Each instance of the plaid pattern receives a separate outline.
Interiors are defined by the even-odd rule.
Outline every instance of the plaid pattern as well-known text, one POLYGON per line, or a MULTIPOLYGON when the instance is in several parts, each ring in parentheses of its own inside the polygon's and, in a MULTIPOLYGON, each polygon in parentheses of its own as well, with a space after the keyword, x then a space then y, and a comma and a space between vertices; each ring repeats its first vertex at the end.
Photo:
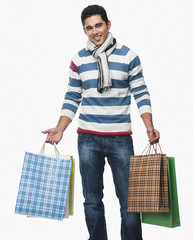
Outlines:
POLYGON ((31 216, 37 216, 55 219, 62 220, 64 217, 67 210, 66 207, 68 197, 68 193, 70 177, 71 168, 72 160, 59 160, 53 157, 49 157, 42 155, 35 154, 27 152, 25 154, 22 172, 16 204, 15 213, 25 214, 31 216))
POLYGON ((131 156, 130 159, 129 185, 128 200, 128 212, 169 212, 168 203, 168 186, 167 171, 166 154, 150 154, 148 155, 131 156))

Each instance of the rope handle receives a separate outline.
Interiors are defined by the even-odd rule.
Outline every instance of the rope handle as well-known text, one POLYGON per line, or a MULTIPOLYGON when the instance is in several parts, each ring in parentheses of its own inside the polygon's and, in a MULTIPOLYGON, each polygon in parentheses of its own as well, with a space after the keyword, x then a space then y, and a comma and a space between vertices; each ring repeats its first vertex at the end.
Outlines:
MULTIPOLYGON (((53 144, 56 158, 59 159, 59 156, 60 154, 55 144, 53 144)), ((45 141, 39 153, 40 155, 44 155, 45 151, 45 143, 46 145, 45 141)))
POLYGON ((156 155, 158 151, 157 144, 159 147, 159 151, 160 149, 161 154, 163 154, 161 147, 159 143, 159 142, 154 144, 150 144, 150 142, 146 147, 141 154, 142 156, 145 151, 147 148, 146 155, 148 155, 152 152, 151 151, 155 150, 154 151, 156 155))

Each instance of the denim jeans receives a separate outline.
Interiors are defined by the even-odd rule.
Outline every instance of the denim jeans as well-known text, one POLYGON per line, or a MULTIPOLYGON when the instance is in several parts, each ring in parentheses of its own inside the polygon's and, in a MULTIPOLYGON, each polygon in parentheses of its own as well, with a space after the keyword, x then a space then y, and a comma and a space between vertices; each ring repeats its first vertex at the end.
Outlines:
POLYGON ((130 135, 108 136, 101 136, 85 133, 78 133, 78 146, 80 166, 80 171, 82 179, 83 193, 85 199, 84 204, 85 215, 87 227, 90 235, 89 240, 107 240, 106 221, 105 222, 104 206, 102 201, 103 195, 103 176, 105 161, 105 157, 106 157, 111 168, 117 197, 119 199, 121 215, 121 240, 142 240, 141 226, 140 213, 135 213, 127 212, 128 196, 128 189, 129 169, 130 155, 134 155, 132 138, 130 135))

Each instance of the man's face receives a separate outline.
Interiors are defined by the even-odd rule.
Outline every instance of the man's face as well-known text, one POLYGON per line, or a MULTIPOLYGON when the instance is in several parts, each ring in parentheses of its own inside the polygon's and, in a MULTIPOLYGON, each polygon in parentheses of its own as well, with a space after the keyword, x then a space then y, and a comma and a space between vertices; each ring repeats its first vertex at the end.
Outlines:
POLYGON ((109 21, 106 25, 106 22, 102 19, 100 15, 94 15, 85 19, 85 24, 84 31, 87 36, 88 36, 89 40, 95 44, 96 45, 102 45, 106 39, 108 35, 108 32, 111 26, 111 22, 109 21))

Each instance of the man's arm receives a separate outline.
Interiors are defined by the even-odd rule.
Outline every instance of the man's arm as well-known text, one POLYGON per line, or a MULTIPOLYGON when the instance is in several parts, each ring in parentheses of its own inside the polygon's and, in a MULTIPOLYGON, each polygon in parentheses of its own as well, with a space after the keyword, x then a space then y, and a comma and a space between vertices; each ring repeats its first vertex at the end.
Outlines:
POLYGON ((64 116, 61 116, 56 127, 54 128, 53 128, 46 130, 42 131, 42 133, 47 134, 47 137, 45 142, 53 144, 56 143, 56 144, 59 143, 63 136, 63 133, 68 126, 72 120, 68 117, 64 116))
POLYGON ((139 58, 133 51, 129 51, 128 53, 130 57, 130 59, 132 59, 129 64, 129 82, 131 90, 134 96, 135 102, 136 100, 137 105, 140 115, 142 118, 146 128, 148 137, 151 144, 153 144, 159 142, 160 135, 158 131, 154 128, 152 119, 152 115, 150 96, 146 85, 144 79, 142 72, 142 68, 141 63, 139 58))
POLYGON ((46 142, 52 144, 57 143, 55 144, 59 143, 63 136, 63 133, 70 123, 74 117, 81 101, 82 89, 82 82, 79 75, 78 70, 78 66, 73 62, 77 59, 77 55, 76 54, 75 60, 71 61, 69 73, 69 80, 68 89, 65 95, 64 100, 61 111, 61 115, 57 125, 55 128, 47 129, 49 130, 42 131, 42 133, 47 134, 46 142))
POLYGON ((141 116, 145 125, 147 132, 147 133, 149 140, 150 144, 153 144, 159 142, 160 134, 154 127, 153 124, 152 118, 152 114, 150 113, 143 113, 141 116))

